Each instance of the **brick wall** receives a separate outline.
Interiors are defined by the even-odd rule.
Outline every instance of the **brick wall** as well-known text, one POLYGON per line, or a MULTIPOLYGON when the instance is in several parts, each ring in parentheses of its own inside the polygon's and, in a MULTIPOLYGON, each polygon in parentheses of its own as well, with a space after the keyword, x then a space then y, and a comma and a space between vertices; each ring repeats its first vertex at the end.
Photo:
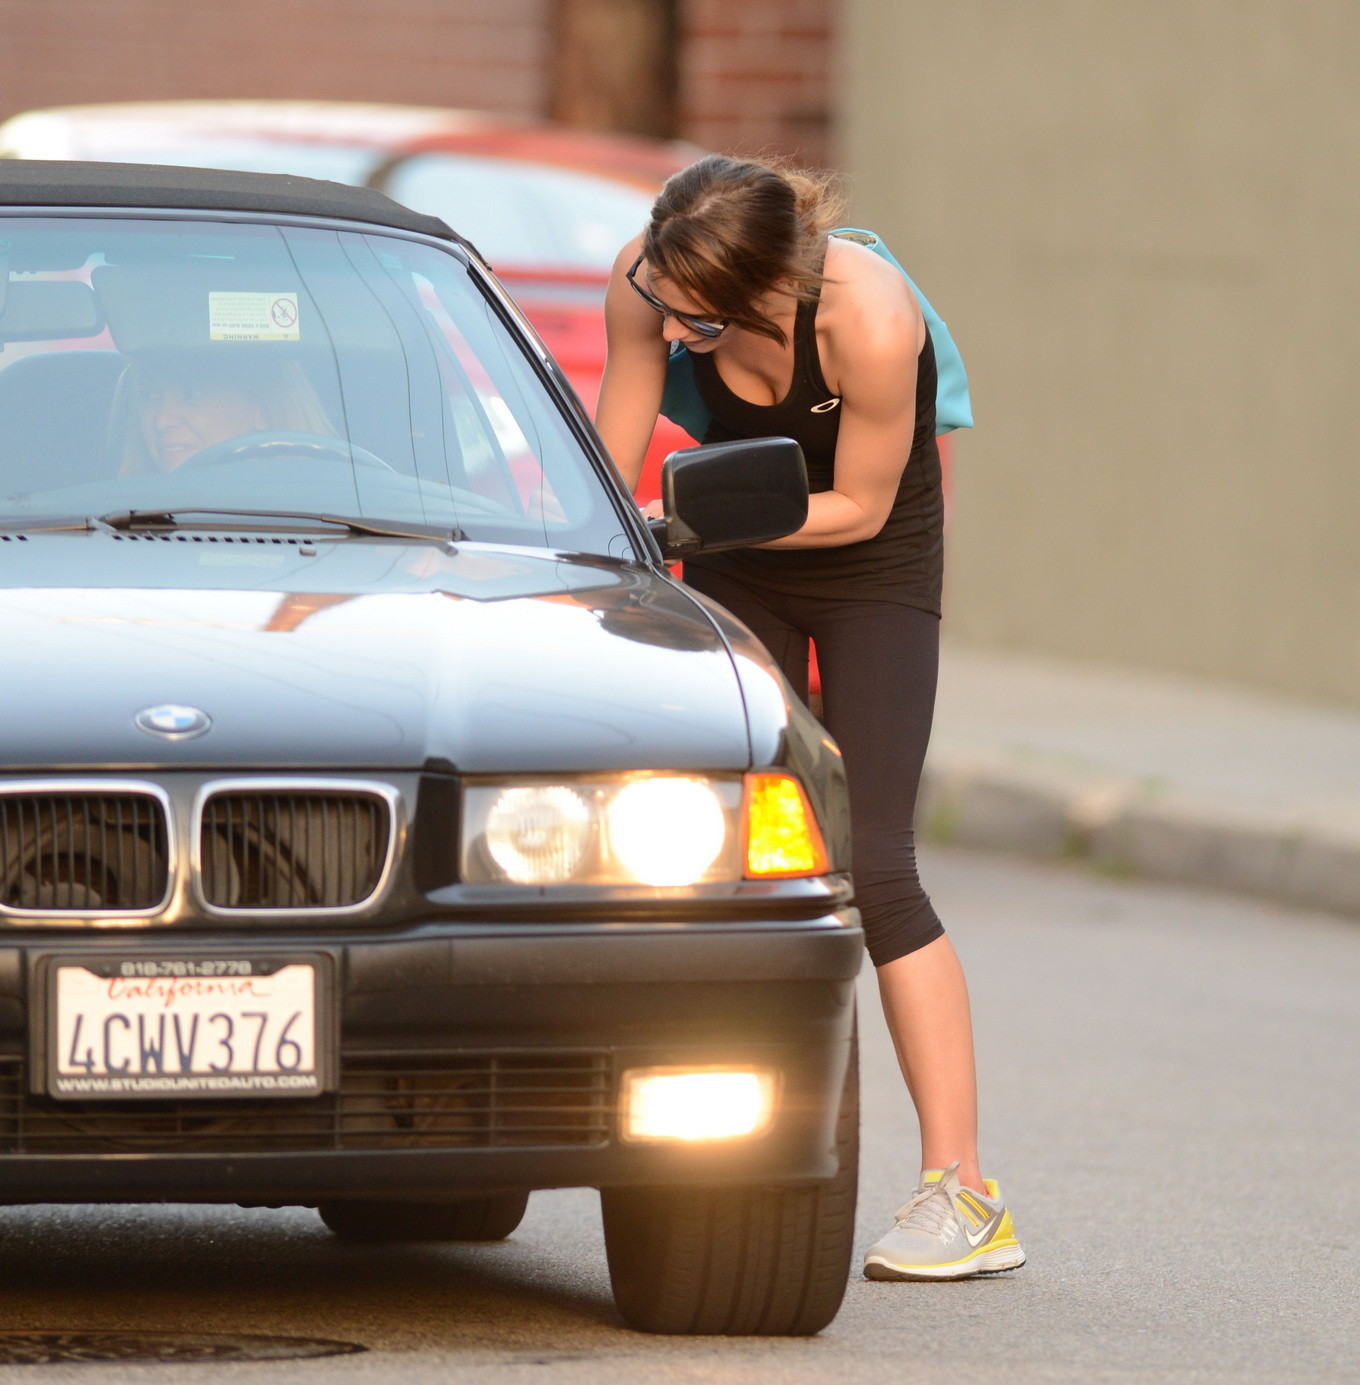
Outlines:
MULTIPOLYGON (((410 102, 540 115, 549 109, 553 0, 188 0, 0 0, 0 118, 31 107, 125 100, 241 96, 410 102)), ((836 0, 675 0, 678 11, 679 134, 705 147, 746 151, 776 149, 817 163, 831 158, 828 133, 829 71, 836 0)))
POLYGON ((250 96, 409 102, 533 114, 541 112, 549 0, 313 0, 0 0, 0 117, 37 106, 161 98, 250 96))
POLYGON ((830 163, 834 156, 828 116, 832 98, 834 30, 839 0, 681 0, 680 105, 682 134, 703 147, 751 153, 766 150, 784 153, 810 163, 830 163))

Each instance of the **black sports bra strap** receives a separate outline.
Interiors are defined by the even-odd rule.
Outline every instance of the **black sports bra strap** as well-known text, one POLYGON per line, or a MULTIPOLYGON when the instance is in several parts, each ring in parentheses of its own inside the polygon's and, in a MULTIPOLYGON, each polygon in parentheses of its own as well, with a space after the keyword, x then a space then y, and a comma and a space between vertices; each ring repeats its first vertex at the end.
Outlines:
POLYGON ((816 330, 816 315, 820 300, 800 300, 797 308, 794 330, 794 345, 795 353, 793 390, 796 390, 800 377, 814 392, 826 395, 832 394, 826 384, 821 367, 816 330))

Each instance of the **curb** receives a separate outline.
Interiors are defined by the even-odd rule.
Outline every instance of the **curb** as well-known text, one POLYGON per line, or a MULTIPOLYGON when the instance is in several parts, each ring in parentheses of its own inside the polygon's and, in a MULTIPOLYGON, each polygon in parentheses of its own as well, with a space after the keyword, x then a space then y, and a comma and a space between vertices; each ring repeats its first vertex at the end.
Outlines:
POLYGON ((924 840, 1015 853, 1040 860, 1081 862, 1106 874, 1136 876, 1228 890, 1308 908, 1360 918, 1360 833, 1297 815, 1275 814, 1178 794, 1155 781, 1102 775, 1018 751, 1008 754, 944 745, 930 747, 918 802, 918 823, 924 840))

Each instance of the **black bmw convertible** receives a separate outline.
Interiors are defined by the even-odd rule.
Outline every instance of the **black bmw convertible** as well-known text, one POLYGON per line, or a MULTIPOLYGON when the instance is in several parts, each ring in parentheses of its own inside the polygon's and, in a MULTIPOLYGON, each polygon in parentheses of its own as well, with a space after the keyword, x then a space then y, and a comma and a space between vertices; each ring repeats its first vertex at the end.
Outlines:
POLYGON ((837 751, 745 627, 674 580, 666 565, 698 550, 754 544, 794 531, 806 515, 806 478, 797 446, 779 439, 687 449, 666 463, 664 519, 642 520, 562 375, 474 249, 447 226, 365 190, 288 177, 126 165, 0 161, 0 1203, 165 1201, 314 1206, 335 1235, 372 1241, 495 1240, 512 1234, 534 1188, 598 1187, 615 1298, 628 1325, 660 1332, 809 1334, 834 1316, 846 1284, 858 1154, 852 996, 862 943, 851 895, 845 786, 837 751))

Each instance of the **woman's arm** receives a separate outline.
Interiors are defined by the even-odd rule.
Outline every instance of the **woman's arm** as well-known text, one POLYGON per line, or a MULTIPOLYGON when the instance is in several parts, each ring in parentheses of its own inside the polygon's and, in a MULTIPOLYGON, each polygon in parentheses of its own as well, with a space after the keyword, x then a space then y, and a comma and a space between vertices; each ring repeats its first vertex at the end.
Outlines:
POLYGON ((761 546, 779 549, 840 546, 872 538, 882 529, 892 508, 913 441, 918 357, 924 342, 924 325, 915 297, 902 275, 860 247, 845 247, 860 252, 853 264, 830 271, 841 278, 833 323, 829 326, 826 372, 842 389, 833 489, 810 496, 808 520, 798 532, 761 546))
POLYGON ((605 303, 608 352, 596 413, 596 427, 630 491, 638 484, 659 411, 664 385, 668 347, 661 332, 662 318, 630 288, 624 276, 639 254, 640 236, 621 249, 614 264, 605 303))

